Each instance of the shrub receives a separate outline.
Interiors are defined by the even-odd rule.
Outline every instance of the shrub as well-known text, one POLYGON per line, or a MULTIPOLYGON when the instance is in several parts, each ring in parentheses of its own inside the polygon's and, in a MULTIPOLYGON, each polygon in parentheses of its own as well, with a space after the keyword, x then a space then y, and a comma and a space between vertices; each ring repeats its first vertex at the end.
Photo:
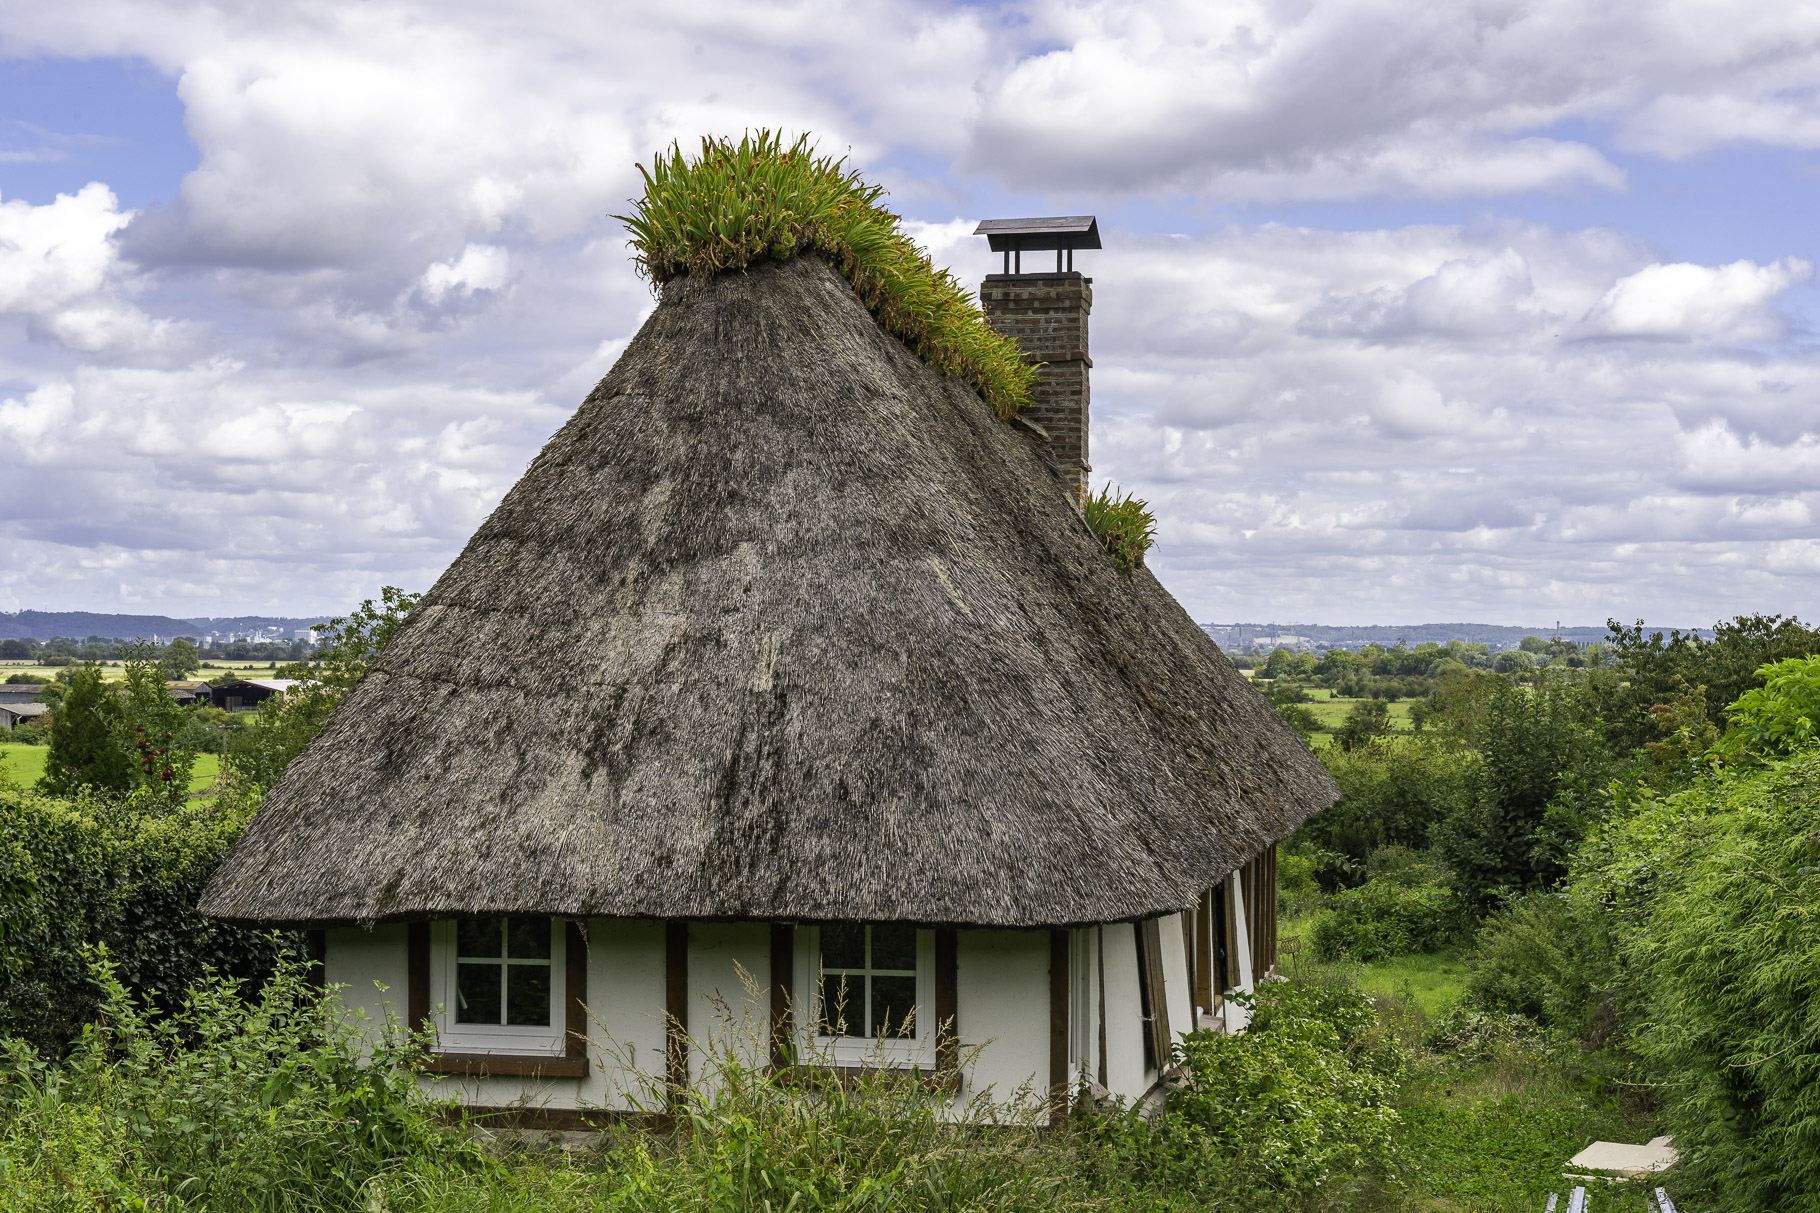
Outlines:
POLYGON ((84 955, 89 947, 103 944, 114 958, 120 978, 141 997, 168 1011, 180 1003, 185 990, 209 969, 239 978, 257 978, 270 970, 287 941, 202 917, 193 909, 205 883, 244 824, 251 809, 197 804, 172 810, 145 793, 122 804, 86 792, 71 800, 37 796, 0 786, 0 978, 0 1034, 24 1037, 43 1053, 62 1052, 96 1012, 95 996, 84 955))
POLYGON ((1164 1114, 1149 1124, 1130 1114, 1114 1128, 1134 1167, 1158 1183, 1212 1203, 1228 1196, 1240 1199, 1234 1208, 1289 1207, 1363 1176, 1389 1169, 1398 1115, 1392 1105, 1404 1060, 1394 1037, 1381 1030, 1369 998, 1350 989, 1297 981, 1278 981, 1261 984, 1255 996, 1233 995, 1253 1012, 1249 1029, 1237 1035, 1190 1034, 1177 1046, 1176 1057, 1186 1071, 1187 1085, 1170 1097, 1164 1114))
POLYGON ((1393 730, 1389 712, 1389 702, 1381 697, 1355 703, 1349 710, 1346 719, 1335 731, 1336 744, 1341 751, 1353 751, 1363 748, 1378 739, 1389 735, 1393 730))
POLYGON ((993 331, 971 299, 949 272, 934 270, 927 255, 900 230, 898 217, 877 204, 883 188, 867 184, 839 158, 816 156, 806 135, 785 148, 780 135, 762 131, 733 140, 703 138, 699 155, 689 160, 677 146, 644 169, 645 190, 631 215, 616 216, 630 229, 639 271, 658 283, 684 274, 707 276, 817 249, 829 257, 883 326, 943 374, 959 375, 1003 418, 1027 404, 1036 371, 1022 359, 1014 341, 993 331))
POLYGON ((0 1045, 0 1162, 12 1198, 29 1207, 245 1210, 359 1209, 369 1207, 369 1185, 406 1158, 478 1165, 480 1156, 434 1118, 440 1108, 422 1095, 409 1062, 418 1045, 392 1024, 368 1039, 343 1017, 339 1003, 310 988, 297 964, 283 964, 255 999, 244 1000, 237 984, 217 976, 204 977, 171 1015, 153 1016, 129 994, 109 960, 94 963, 104 1016, 86 1030, 67 1063, 53 1064, 16 1039, 0 1045))
MULTIPOLYGON (((1322 760, 1341 788, 1341 798, 1331 809, 1304 824, 1296 839, 1349 861, 1348 868, 1359 869, 1376 849, 1391 845, 1426 848, 1435 825, 1471 800, 1477 760, 1473 754, 1436 739, 1408 738, 1396 746, 1374 746, 1348 752, 1335 748, 1322 751, 1322 760)), ((1331 861, 1323 883, 1356 883, 1363 874, 1349 878, 1331 861)))
POLYGON ((1087 497, 1082 507, 1087 523, 1120 568, 1128 571, 1142 565, 1146 552, 1154 543, 1155 521, 1146 503, 1130 495, 1120 498, 1115 495, 1115 486, 1108 484, 1095 496, 1087 497))
POLYGON ((1760 667, 1756 672, 1766 685, 1746 691, 1728 708, 1733 727, 1718 742, 1714 751, 1728 757, 1750 756, 1759 759, 1785 757, 1820 744, 1820 657, 1789 659, 1760 667))
POLYGON ((1413 952, 1429 952, 1441 947, 1459 934, 1461 913, 1451 890, 1436 884, 1405 885, 1391 879, 1372 879, 1357 888, 1344 890, 1332 896, 1312 929, 1311 941, 1317 960, 1350 959, 1367 963, 1413 952))
POLYGON ((1293 917, 1317 908, 1324 896, 1316 877, 1316 862, 1314 856, 1302 849, 1285 845, 1278 851, 1278 904, 1280 916, 1293 917))
POLYGON ((1672 800, 1702 802, 1707 842, 1690 853, 1685 870, 1658 885, 1647 920, 1625 946, 1627 966, 1648 976, 1647 1002, 1650 1030, 1635 1037, 1640 1053, 1670 1085, 1669 1119, 1686 1166, 1698 1177, 1719 1185, 1740 1208, 1809 1209, 1820 1186, 1820 755, 1812 754, 1698 786, 1672 800))
POLYGON ((1598 944, 1575 917, 1573 908, 1564 894, 1550 892, 1523 897, 1487 921, 1477 933, 1467 960, 1466 996, 1472 1005, 1484 1011, 1520 1014, 1565 1027, 1586 1030, 1600 998, 1596 980, 1605 967, 1598 964, 1598 944))

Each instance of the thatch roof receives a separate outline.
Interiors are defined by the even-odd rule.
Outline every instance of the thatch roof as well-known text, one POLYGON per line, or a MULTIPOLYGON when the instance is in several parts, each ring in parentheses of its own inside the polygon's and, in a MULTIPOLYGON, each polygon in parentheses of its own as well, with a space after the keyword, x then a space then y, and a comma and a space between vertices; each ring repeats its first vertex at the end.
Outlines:
POLYGON ((676 280, 616 366, 544 449, 273 791, 204 893, 203 912, 237 920, 326 925, 496 912, 1034 926, 1113 921, 1172 911, 1333 801, 1337 790, 1317 760, 1148 571, 1120 572, 1086 527, 1030 435, 1001 421, 958 380, 945 380, 880 329, 831 266, 808 256, 738 274, 676 280))

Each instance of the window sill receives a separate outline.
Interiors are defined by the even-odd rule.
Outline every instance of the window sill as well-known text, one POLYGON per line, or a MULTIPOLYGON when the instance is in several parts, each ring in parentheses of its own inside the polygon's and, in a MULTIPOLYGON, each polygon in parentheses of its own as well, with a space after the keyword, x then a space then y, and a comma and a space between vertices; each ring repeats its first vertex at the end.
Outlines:
POLYGON ((832 1086, 851 1086, 862 1079, 883 1076, 901 1076, 931 1091, 955 1094, 962 1089, 962 1074, 957 1070, 940 1070, 915 1066, 782 1066, 774 1065, 769 1068, 770 1075, 781 1085, 810 1088, 832 1086))
POLYGON ((467 1053, 439 1053, 430 1055, 423 1067, 423 1072, 434 1075, 457 1075, 477 1077, 517 1077, 582 1078, 588 1074, 588 1063, 585 1057, 568 1057, 467 1053))

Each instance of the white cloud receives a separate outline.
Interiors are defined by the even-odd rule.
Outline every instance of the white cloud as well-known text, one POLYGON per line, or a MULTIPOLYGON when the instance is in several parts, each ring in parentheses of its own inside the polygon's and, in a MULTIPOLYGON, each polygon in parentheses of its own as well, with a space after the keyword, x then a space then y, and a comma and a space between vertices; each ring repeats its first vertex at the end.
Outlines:
POLYGON ((1791 257, 1764 266, 1746 260, 1714 267, 1680 263, 1651 265, 1617 282, 1584 318, 1580 331, 1591 336, 1720 341, 1748 341, 1772 338, 1780 334, 1783 324, 1772 308, 1777 298, 1792 285, 1813 279, 1813 262, 1791 257))
POLYGON ((425 272, 420 281, 421 290, 433 302, 439 302, 452 291, 458 290, 465 295, 471 295, 478 291, 495 291, 506 283, 509 272, 509 256, 506 250, 498 246, 469 244, 457 261, 433 263, 425 272))
POLYGON ((15 54, 146 56, 173 79, 199 160, 170 204, 129 214, 100 183, 42 206, 0 201, 0 453, 0 601, 43 606, 160 602, 174 610, 339 608, 384 581, 425 585, 629 340, 652 306, 611 219, 639 183, 631 165, 673 139, 765 126, 812 130, 890 188, 918 238, 969 282, 997 266, 969 233, 980 211, 1048 204, 1024 191, 1056 190, 1055 209, 1101 208, 1109 247, 1092 255, 1096 474, 1152 498, 1164 526, 1155 564, 1196 614, 1343 619, 1680 610, 1703 622, 1741 602, 1784 605, 1820 567, 1810 540, 1820 364, 1781 317, 1808 261, 1677 264, 1616 228, 1565 230, 1498 219, 1498 200, 1537 190, 1622 194, 1628 181, 1607 151, 1683 157, 1726 144, 1820 147, 1820 13, 1757 0, 1636 7, 1603 0, 1480 0, 1424 6, 1381 0, 1112 4, 1027 0, 1004 7, 821 0, 576 9, 571 3, 392 0, 286 8, 183 0, 99 0, 83 5, 14 5, 0 25, 0 48, 15 54), (1208 206, 1345 199, 1486 199, 1480 223, 1383 226, 1380 212, 1302 207, 1320 222, 1208 223, 1208 206), (1186 229, 1175 237, 1119 231, 1102 203, 1134 199, 1130 212, 1186 229))

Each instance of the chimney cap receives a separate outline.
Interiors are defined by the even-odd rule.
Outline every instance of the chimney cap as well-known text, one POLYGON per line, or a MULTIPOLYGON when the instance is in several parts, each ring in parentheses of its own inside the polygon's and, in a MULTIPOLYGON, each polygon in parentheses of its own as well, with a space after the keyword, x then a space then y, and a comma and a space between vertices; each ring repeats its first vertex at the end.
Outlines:
POLYGON ((1077 249, 1098 249, 1102 248, 1095 215, 1081 216, 1058 216, 983 220, 976 228, 974 234, 987 236, 991 251, 996 252, 1077 249))

